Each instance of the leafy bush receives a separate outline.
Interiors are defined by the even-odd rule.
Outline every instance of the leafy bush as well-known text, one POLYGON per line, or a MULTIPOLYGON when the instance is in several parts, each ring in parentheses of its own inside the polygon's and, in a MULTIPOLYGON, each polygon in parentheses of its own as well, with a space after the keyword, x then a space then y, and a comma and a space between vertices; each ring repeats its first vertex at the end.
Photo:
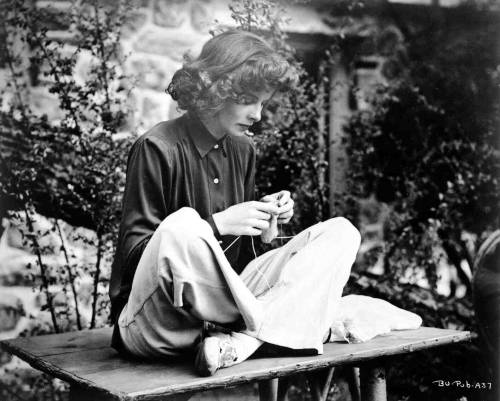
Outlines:
MULTIPOLYGON (((348 139, 347 143, 350 167, 348 174, 350 197, 355 200, 374 194, 379 201, 389 203, 391 210, 384 231, 384 248, 377 251, 382 254, 384 274, 378 276, 360 270, 350 291, 384 298, 403 308, 420 313, 426 326, 471 330, 477 332, 472 306, 470 277, 465 266, 472 268, 476 250, 487 234, 499 226, 500 167, 498 142, 499 112, 499 59, 494 50, 498 31, 497 24, 491 24, 457 29, 445 25, 421 30, 426 34, 406 38, 408 64, 398 67, 405 69, 404 78, 396 78, 379 87, 369 101, 370 108, 355 112, 347 125, 348 139), (465 297, 458 298, 452 286, 450 296, 446 297, 437 293, 438 266, 443 260, 455 268, 461 281, 468 288, 465 297), (423 272, 429 288, 405 282, 409 273, 423 272)), ((426 366, 437 366, 435 371, 424 370, 417 357, 407 357, 411 364, 405 364, 403 375, 395 377, 400 392, 419 400, 419 390, 440 399, 456 399, 457 394, 445 393, 430 385, 430 381, 440 377, 491 381, 476 372, 485 370, 481 363, 476 339, 472 344, 464 344, 458 353, 429 352, 425 354, 426 366), (419 375, 409 374, 412 365, 419 367, 419 375)), ((472 399, 483 396, 477 392, 472 399)))
POLYGON ((69 15, 60 15, 61 19, 68 19, 73 42, 71 46, 49 39, 44 23, 53 11, 20 1, 8 1, 9 12, 3 22, 4 42, 3 60, 11 75, 6 91, 2 95, 2 108, 0 114, 0 163, 2 174, 0 194, 9 211, 8 217, 14 222, 23 222, 20 228, 26 242, 37 256, 36 269, 32 266, 36 282, 45 296, 45 305, 41 308, 50 311, 53 331, 83 327, 77 287, 79 278, 90 274, 93 282, 90 327, 95 327, 101 314, 106 319, 106 282, 108 275, 103 273, 104 260, 111 254, 119 219, 120 204, 125 178, 125 161, 132 137, 117 137, 126 112, 124 87, 122 83, 125 78, 120 71, 120 31, 129 5, 122 1, 114 10, 104 9, 96 0, 85 1, 69 15), (95 249, 95 259, 92 265, 77 265, 60 227, 63 221, 92 229, 96 236, 79 238, 95 249), (40 81, 47 83, 51 94, 59 101, 59 119, 50 119, 45 115, 36 115, 30 106, 30 84, 35 85, 40 81), (44 257, 43 237, 52 232, 59 236, 65 266, 51 265, 44 257), (85 82, 76 82, 74 71, 77 55, 86 51, 92 60, 85 82), (72 305, 73 311, 62 310, 54 305, 54 291, 61 287, 71 295, 66 305, 72 305), (51 218, 52 228, 44 231, 37 229, 36 212, 51 218), (27 62, 30 74, 26 74, 27 62), (69 324, 61 322, 64 317, 69 324))
POLYGON ((489 56, 494 45, 486 30, 477 32, 465 31, 460 38, 448 39, 448 49, 439 49, 439 54, 423 54, 421 41, 416 39, 409 49, 414 59, 404 80, 396 80, 385 86, 380 86, 372 98, 370 108, 354 114, 347 125, 350 166, 349 176, 351 195, 362 197, 374 193, 379 200, 391 204, 393 212, 386 230, 385 268, 389 275, 399 277, 407 269, 418 266, 425 267, 431 285, 435 284, 436 256, 433 252, 436 244, 443 247, 450 262, 462 273, 461 278, 468 284, 460 263, 465 260, 471 268, 474 251, 465 240, 465 233, 473 234, 477 244, 484 235, 498 226, 499 208, 498 195, 500 187, 497 134, 499 101, 497 60, 489 56))

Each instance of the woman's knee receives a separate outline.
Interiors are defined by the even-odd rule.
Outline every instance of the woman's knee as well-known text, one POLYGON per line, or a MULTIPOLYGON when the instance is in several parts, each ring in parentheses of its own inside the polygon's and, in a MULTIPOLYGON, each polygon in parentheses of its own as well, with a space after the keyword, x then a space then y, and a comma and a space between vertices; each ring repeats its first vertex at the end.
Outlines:
POLYGON ((210 227, 206 221, 202 219, 196 210, 188 207, 183 207, 165 218, 160 225, 159 229, 160 229, 162 233, 166 233, 179 240, 184 241, 190 241, 201 238, 205 232, 211 232, 210 227), (210 230, 207 230, 207 225, 210 230))
POLYGON ((324 222, 325 227, 325 231, 331 234, 336 236, 340 235, 342 238, 346 238, 357 247, 359 247, 361 240, 361 235, 358 229, 347 219, 343 217, 334 217, 324 222))

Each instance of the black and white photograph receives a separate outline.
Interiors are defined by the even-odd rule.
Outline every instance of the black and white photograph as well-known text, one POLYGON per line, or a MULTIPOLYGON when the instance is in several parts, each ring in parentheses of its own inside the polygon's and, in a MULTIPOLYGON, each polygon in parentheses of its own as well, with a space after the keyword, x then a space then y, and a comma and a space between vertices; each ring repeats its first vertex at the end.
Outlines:
POLYGON ((0 0, 0 401, 500 401, 500 0, 0 0))

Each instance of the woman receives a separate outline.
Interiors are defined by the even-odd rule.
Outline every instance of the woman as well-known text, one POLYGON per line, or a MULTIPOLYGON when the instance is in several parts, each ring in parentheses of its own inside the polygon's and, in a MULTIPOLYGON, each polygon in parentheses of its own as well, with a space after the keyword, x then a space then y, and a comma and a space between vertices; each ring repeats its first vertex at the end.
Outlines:
POLYGON ((212 38, 206 43, 197 59, 189 60, 174 75, 167 91, 186 113, 179 118, 158 124, 136 141, 129 155, 121 225, 110 285, 114 329, 113 346, 136 356, 150 358, 190 355, 196 351, 195 366, 200 375, 212 375, 217 369, 241 362, 252 354, 265 342, 293 349, 307 349, 320 353, 357 251, 360 240, 359 232, 345 219, 337 218, 314 225, 296 236, 285 245, 257 257, 252 252, 254 237, 261 236, 268 241, 276 237, 276 223, 288 223, 293 215, 294 204, 289 192, 284 190, 254 201, 255 148, 247 130, 260 119, 263 106, 275 93, 291 90, 297 81, 297 74, 291 65, 258 36, 244 31, 228 31, 212 38), (230 333, 217 332, 207 336, 204 329, 208 322, 234 328, 230 333))

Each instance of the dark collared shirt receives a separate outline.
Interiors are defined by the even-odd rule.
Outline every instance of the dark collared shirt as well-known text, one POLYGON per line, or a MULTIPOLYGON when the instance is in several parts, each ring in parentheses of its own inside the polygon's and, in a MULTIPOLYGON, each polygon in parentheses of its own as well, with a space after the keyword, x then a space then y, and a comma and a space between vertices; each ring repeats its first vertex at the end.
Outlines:
MULTIPOLYGON (((238 137, 226 136, 219 140, 213 137, 197 117, 190 112, 176 119, 160 123, 143 135, 134 144, 128 157, 126 186, 123 201, 122 216, 117 247, 112 269, 110 287, 111 309, 111 320, 116 322, 121 311, 128 300, 135 271, 144 249, 156 228, 168 215, 185 206, 194 208, 211 226, 224 249, 234 240, 234 236, 220 236, 212 218, 213 214, 224 210, 232 205, 254 199, 255 161, 255 148, 252 140, 246 136, 238 137)), ((253 256, 250 251, 249 237, 242 237, 225 253, 231 265, 239 274, 253 256)))

